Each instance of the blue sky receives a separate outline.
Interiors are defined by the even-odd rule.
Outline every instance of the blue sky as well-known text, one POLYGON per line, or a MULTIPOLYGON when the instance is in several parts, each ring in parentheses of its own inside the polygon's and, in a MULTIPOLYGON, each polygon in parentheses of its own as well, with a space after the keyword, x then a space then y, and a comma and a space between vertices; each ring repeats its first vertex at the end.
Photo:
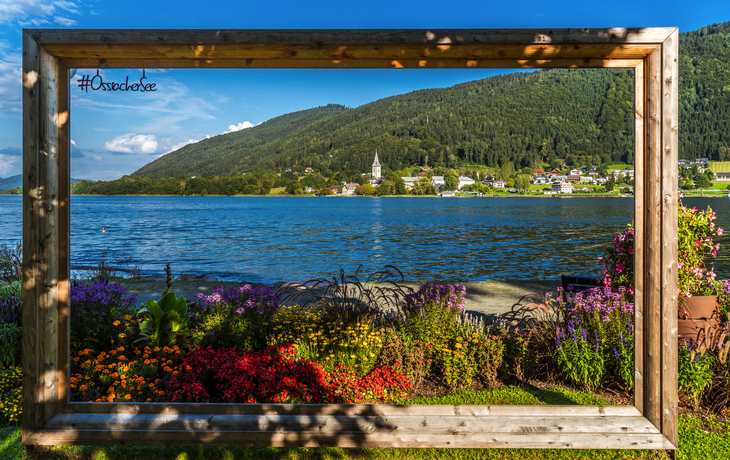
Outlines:
MULTIPOLYGON (((0 0, 0 178, 20 173, 21 121, 21 28, 31 28, 342 28, 488 28, 645 27, 678 26, 683 32, 710 24, 730 20, 730 1, 658 1, 566 2, 523 1, 499 2, 475 1, 334 1, 204 2, 187 0, 163 1, 45 0, 0 0)), ((171 150, 192 141, 257 124, 286 113, 332 103, 356 107, 383 97, 426 88, 445 87, 506 71, 468 70, 158 70, 146 72, 147 81, 156 83, 158 91, 144 94, 84 92, 72 84, 72 177, 107 181, 129 173, 171 150)), ((141 69, 100 71, 105 81, 139 80, 141 69)), ((80 69, 74 81, 84 74, 96 75, 95 69, 80 69)))

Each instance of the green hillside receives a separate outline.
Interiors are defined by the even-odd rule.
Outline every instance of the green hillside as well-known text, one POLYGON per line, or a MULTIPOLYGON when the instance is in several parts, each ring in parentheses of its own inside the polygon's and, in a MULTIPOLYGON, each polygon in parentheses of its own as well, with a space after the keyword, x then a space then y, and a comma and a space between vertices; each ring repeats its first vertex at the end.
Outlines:
MULTIPOLYGON (((538 166, 561 159, 571 164, 594 163, 633 163, 633 76, 631 70, 565 70, 561 69, 501 75, 448 88, 423 90, 379 100, 351 110, 335 105, 284 115, 256 127, 202 141, 166 155, 137 171, 133 175, 156 178, 196 175, 206 176, 248 172, 256 170, 278 170, 293 166, 298 170, 311 167, 327 176, 342 170, 369 171, 376 148, 383 164, 389 169, 398 170, 410 165, 455 167, 466 164, 497 166, 512 162, 516 168, 538 166)), ((680 35, 680 158, 708 157, 714 160, 730 159, 730 22, 710 26, 680 35)))

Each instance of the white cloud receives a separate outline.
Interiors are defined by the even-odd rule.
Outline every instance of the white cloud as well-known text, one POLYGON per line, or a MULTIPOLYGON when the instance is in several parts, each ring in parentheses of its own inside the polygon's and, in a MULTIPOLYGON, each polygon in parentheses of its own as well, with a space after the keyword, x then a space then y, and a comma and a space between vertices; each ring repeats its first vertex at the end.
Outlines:
POLYGON ((40 17, 52 15, 61 10, 74 14, 80 14, 79 7, 76 3, 64 0, 3 0, 0 4, 0 23, 8 23, 14 20, 22 20, 32 16, 40 17))
POLYGON ((74 20, 67 18, 58 16, 54 18, 54 21, 62 26, 67 27, 69 27, 74 26, 78 24, 78 22, 74 20))
POLYGON ((103 158, 97 155, 91 155, 91 158, 95 161, 99 162, 103 161, 103 158))
POLYGON ((243 129, 250 128, 256 126, 258 126, 248 121, 245 121, 234 125, 230 125, 227 131, 226 130, 223 134, 239 131, 243 129))
POLYGON ((12 155, 8 155, 0 154, 0 174, 3 175, 7 174, 9 171, 13 170, 15 164, 20 162, 21 156, 12 155))
POLYGON ((129 133, 125 135, 118 136, 111 141, 105 143, 104 149, 112 152, 134 154, 151 154, 158 153, 158 143, 156 135, 138 135, 135 133, 129 133))
MULTIPOLYGON (((189 139, 189 140, 181 142, 177 144, 170 148, 170 149, 167 153, 177 150, 187 145, 193 144, 198 142, 203 139, 189 139)), ((209 139, 210 136, 205 137, 209 139)))
POLYGON ((22 99, 22 88, 21 84, 22 78, 22 74, 20 62, 15 62, 11 61, 7 60, 0 60, 0 114, 20 114, 22 109, 21 101, 22 99))
POLYGON ((77 147, 77 145, 75 141, 76 140, 71 139, 70 141, 72 146, 75 147, 77 147))

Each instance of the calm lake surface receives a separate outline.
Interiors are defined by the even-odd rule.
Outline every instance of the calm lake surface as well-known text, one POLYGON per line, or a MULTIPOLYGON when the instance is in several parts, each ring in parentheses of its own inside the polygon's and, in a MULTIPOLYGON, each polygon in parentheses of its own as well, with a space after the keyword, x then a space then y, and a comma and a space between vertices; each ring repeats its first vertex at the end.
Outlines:
MULTIPOLYGON (((597 275, 602 271, 595 260, 633 217, 633 198, 320 198, 228 197, 75 197, 71 201, 71 265, 94 265, 105 248, 116 258, 123 252, 132 260, 127 269, 137 264, 144 274, 161 274, 169 261, 175 273, 213 274, 224 280, 255 282, 299 281, 335 274, 342 268, 351 274, 361 263, 366 274, 392 264, 400 269, 408 281, 545 280, 557 280, 561 274, 597 275)), ((0 243, 14 243, 21 239, 21 197, 0 197, 0 243)), ((686 198, 684 204, 704 209, 708 204, 717 212, 719 226, 730 229, 730 199, 686 198)), ((724 245, 715 263, 719 276, 730 279, 730 238, 724 236, 718 241, 724 245)))

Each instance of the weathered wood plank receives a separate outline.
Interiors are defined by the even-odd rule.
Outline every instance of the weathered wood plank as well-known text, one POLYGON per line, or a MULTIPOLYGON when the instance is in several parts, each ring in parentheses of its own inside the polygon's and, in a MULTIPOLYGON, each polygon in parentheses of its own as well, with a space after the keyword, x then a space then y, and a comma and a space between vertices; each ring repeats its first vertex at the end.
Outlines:
POLYGON ((38 170, 39 114, 41 103, 39 97, 40 51, 36 42, 25 32, 23 38, 23 221, 23 354, 23 407, 22 434, 23 442, 27 441, 32 433, 39 428, 45 420, 41 418, 36 401, 41 370, 39 363, 39 307, 38 303, 42 282, 39 264, 38 243, 39 194, 38 179, 41 174, 38 170))
POLYGON ((645 250, 643 236, 646 230, 645 224, 646 200, 645 178, 646 172, 646 156, 645 145, 646 137, 644 121, 645 113, 645 67, 643 62, 634 68, 634 107, 635 173, 634 194, 635 200, 634 213, 635 227, 634 250, 634 280, 635 294, 634 298, 635 312, 634 337, 634 358, 635 362, 634 383, 634 406, 643 413, 644 395, 643 391, 644 353, 644 284, 645 250))
POLYGON ((58 264, 58 311, 57 315, 58 339, 58 387, 57 392, 58 410, 62 412, 69 397, 68 393, 70 372, 69 362, 70 356, 70 329, 69 314, 70 286, 69 282, 70 274, 70 116, 69 69, 61 62, 57 62, 58 68, 58 82, 57 87, 59 122, 57 127, 58 131, 58 145, 57 162, 58 166, 57 189, 57 210, 56 214, 57 222, 58 248, 57 258, 58 264))
POLYGON ((662 420, 661 431, 673 445, 678 445, 678 397, 677 393, 678 345, 678 318, 677 313, 678 289, 677 256, 678 246, 678 173, 677 169, 678 155, 678 85, 679 81, 678 62, 678 32, 674 31, 662 45, 662 90, 663 94, 662 109, 662 141, 663 149, 661 153, 662 167, 662 274, 662 325, 661 330, 662 352, 662 420))
POLYGON ((111 59, 107 60, 93 59, 62 59, 69 68, 202 68, 219 68, 234 69, 238 68, 261 69, 397 69, 405 68, 416 69, 445 68, 615 68, 633 68, 641 61, 637 59, 585 59, 423 59, 419 60, 371 59, 294 60, 274 59, 250 59, 246 60, 228 59, 223 60, 209 59, 182 60, 178 59, 111 59))
POLYGON ((252 415, 215 415, 205 414, 193 415, 171 414, 73 414, 57 414, 44 425, 43 429, 62 430, 175 430, 182 431, 193 430, 206 431, 310 431, 333 432, 343 431, 374 432, 473 433, 563 433, 649 433, 658 434, 659 430, 645 418, 640 416, 628 417, 607 416, 603 417, 554 417, 452 416, 434 417, 430 415, 409 416, 275 415, 268 416, 252 415))
POLYGON ((356 448, 360 447, 419 448, 511 448, 622 449, 674 449, 661 434, 611 434, 587 433, 549 434, 537 433, 481 433, 473 434, 451 433, 404 433, 318 432, 257 432, 235 431, 225 432, 205 431, 129 430, 120 431, 92 430, 55 431, 43 429, 35 432, 31 440, 34 444, 41 445, 70 444, 75 445, 128 445, 174 446, 197 445, 279 447, 291 446, 356 448))
POLYGON ((182 44, 133 44, 129 45, 101 44, 82 44, 71 46, 64 44, 48 44, 43 47, 55 56, 65 59, 101 59, 105 60, 124 59, 205 59, 209 60, 234 59, 241 61, 249 59, 323 60, 342 59, 384 59, 388 60, 457 59, 601 59, 642 59, 653 50, 658 49, 661 45, 635 44, 584 44, 496 45, 468 43, 464 44, 350 44, 312 44, 283 44, 279 45, 247 44, 202 45, 182 44))
POLYGON ((60 109, 59 86, 67 81, 67 76, 60 75, 62 66, 57 59, 41 48, 40 53, 40 89, 41 109, 39 113, 39 149, 38 160, 39 170, 38 191, 39 195, 38 218, 38 230, 39 264, 41 268, 39 308, 39 362, 41 374, 38 389, 41 420, 46 420, 58 412, 58 356, 59 352, 58 327, 59 234, 58 219, 59 144, 62 136, 60 128, 68 122, 69 112, 60 109))
POLYGON ((661 290, 662 286, 661 247, 662 223, 661 168, 662 148, 661 125, 662 110, 661 52, 653 51, 646 60, 646 135, 645 218, 644 250, 645 254, 644 277, 644 390, 644 415, 659 428, 661 424, 661 360, 662 356, 661 327, 661 290))
POLYGON ((304 30, 258 29, 181 29, 177 30, 129 29, 125 30, 63 29, 29 29, 25 31, 39 43, 44 44, 196 44, 210 45, 233 44, 304 44, 308 43, 335 44, 419 44, 436 43, 440 44, 459 43, 510 44, 646 43, 662 43, 676 28, 566 28, 562 29, 370 29, 308 29, 304 30))
POLYGON ((575 416, 584 417, 614 416, 627 417, 639 417, 643 415, 633 406, 592 406, 570 405, 536 406, 500 405, 463 405, 459 406, 447 405, 339 405, 281 404, 212 404, 178 403, 69 403, 65 411, 71 413, 162 414, 261 415, 336 415, 359 416, 422 416, 429 415, 437 417, 444 416, 493 416, 502 417, 506 416, 517 417, 521 416, 548 417, 552 416, 565 417, 575 416))

